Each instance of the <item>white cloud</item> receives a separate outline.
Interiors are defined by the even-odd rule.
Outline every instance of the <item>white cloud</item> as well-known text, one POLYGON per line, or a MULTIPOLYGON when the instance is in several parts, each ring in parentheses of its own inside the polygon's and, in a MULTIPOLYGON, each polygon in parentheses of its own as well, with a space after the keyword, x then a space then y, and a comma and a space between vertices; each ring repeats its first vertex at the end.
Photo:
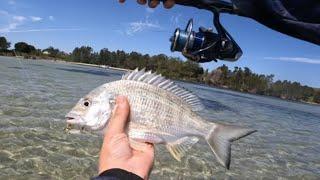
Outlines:
POLYGON ((80 31, 85 29, 79 28, 46 28, 44 29, 34 29, 18 30, 13 30, 9 32, 12 33, 20 33, 35 32, 43 32, 58 31, 80 31))
POLYGON ((13 16, 13 20, 20 22, 22 22, 26 20, 26 17, 22 16, 13 16))
POLYGON ((30 16, 31 21, 36 22, 41 21, 43 18, 35 16, 30 16))
POLYGON ((13 29, 17 29, 15 28, 20 24, 16 23, 11 23, 9 24, 4 27, 0 28, 0 33, 6 33, 12 31, 13 29))
POLYGON ((129 27, 127 28, 126 33, 128 35, 132 35, 136 33, 144 31, 148 29, 160 29, 161 27, 158 23, 154 22, 150 22, 147 17, 147 19, 145 21, 141 21, 133 22, 129 23, 129 27))
MULTIPOLYGON (((26 18, 25 16, 15 15, 3 10, 0 10, 0 16, 4 22, 4 24, 0 24, 0 33, 19 33, 36 32, 40 32, 59 31, 79 31, 84 29, 78 28, 53 28, 35 29, 22 29, 18 28, 20 27, 24 24, 34 22, 42 21, 43 19, 44 18, 33 16, 26 18)), ((49 16, 49 20, 55 17, 50 18, 52 16, 49 16)))
POLYGON ((0 33, 6 33, 11 31, 15 29, 19 26, 23 24, 26 20, 27 18, 23 16, 13 15, 9 13, 6 11, 0 10, 0 14, 2 19, 6 22, 4 25, 0 25, 0 33))
POLYGON ((49 18, 48 16, 49 20, 53 21, 54 20, 55 20, 54 16, 49 16, 49 18))
POLYGON ((309 64, 320 64, 320 59, 309 58, 303 57, 264 57, 264 59, 271 60, 285 61, 290 62, 306 63, 309 64))

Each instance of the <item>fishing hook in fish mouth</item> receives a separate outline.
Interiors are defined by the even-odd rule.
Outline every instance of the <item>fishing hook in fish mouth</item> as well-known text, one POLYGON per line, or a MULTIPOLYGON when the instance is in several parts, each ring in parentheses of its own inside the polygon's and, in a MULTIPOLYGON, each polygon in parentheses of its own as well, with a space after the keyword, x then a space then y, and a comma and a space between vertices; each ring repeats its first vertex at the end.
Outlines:
MULTIPOLYGON (((76 126, 75 125, 68 123, 67 124, 67 125, 64 129, 65 132, 68 132, 73 129, 79 129, 74 127, 76 126)), ((79 126, 78 125, 80 131, 85 131, 86 130, 85 126, 79 126)))
MULTIPOLYGON (((67 123, 67 125, 64 129, 65 132, 69 132, 73 127, 74 126, 70 123, 67 123)), ((71 117, 66 117, 67 121, 73 120, 75 118, 71 117)))
POLYGON ((67 124, 67 125, 63 130, 66 132, 70 131, 72 128, 72 124, 67 124))

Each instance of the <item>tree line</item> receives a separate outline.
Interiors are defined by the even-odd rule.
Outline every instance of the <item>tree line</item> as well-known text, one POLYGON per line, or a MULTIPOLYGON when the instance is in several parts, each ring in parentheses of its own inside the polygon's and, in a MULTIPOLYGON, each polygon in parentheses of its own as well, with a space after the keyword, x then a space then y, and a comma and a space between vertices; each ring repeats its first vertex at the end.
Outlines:
POLYGON ((248 67, 243 68, 239 67, 235 67, 231 71, 226 65, 222 65, 216 69, 211 72, 205 71, 203 80, 207 84, 230 89, 238 91, 271 96, 277 97, 290 100, 299 101, 309 102, 320 103, 320 90, 318 90, 308 86, 302 85, 298 82, 293 82, 285 80, 283 81, 278 80, 274 82, 274 75, 265 75, 253 73, 248 67))
POLYGON ((59 50, 52 47, 48 47, 47 49, 40 50, 42 49, 37 49, 36 47, 25 42, 19 42, 15 43, 12 49, 10 49, 11 45, 11 43, 4 37, 0 37, 0 55, 9 56, 22 56, 25 58, 30 58, 35 59, 40 58, 55 59, 59 59, 66 60, 69 55, 69 54, 59 50))
POLYGON ((106 48, 101 49, 100 51, 96 52, 91 47, 87 46, 76 47, 71 53, 66 53, 55 48, 51 47, 42 50, 35 47, 24 42, 19 42, 14 45, 14 50, 8 50, 10 47, 10 43, 4 37, 0 37, 0 55, 4 53, 12 52, 16 55, 22 55, 28 58, 32 57, 36 58, 57 59, 68 61, 85 63, 109 66, 129 69, 133 69, 137 68, 155 71, 163 75, 172 79, 196 82, 223 88, 244 92, 256 94, 272 96, 290 100, 309 102, 320 103, 320 91, 311 87, 305 86, 297 82, 285 81, 274 81, 274 75, 265 75, 254 73, 247 67, 235 67, 230 70, 228 66, 223 65, 210 72, 208 69, 204 70, 199 64, 188 60, 184 61, 182 59, 174 57, 170 57, 163 54, 156 55, 142 54, 134 51, 129 53, 121 50, 111 51, 106 48))

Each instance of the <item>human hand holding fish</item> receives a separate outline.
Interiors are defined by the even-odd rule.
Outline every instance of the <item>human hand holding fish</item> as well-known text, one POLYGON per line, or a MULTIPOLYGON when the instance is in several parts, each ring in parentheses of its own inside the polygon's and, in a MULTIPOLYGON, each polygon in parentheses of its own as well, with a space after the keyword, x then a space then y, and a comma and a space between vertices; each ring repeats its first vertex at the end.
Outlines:
POLYGON ((99 163, 99 174, 111 169, 122 169, 135 174, 143 178, 143 179, 147 179, 150 172, 152 168, 154 159, 154 149, 153 145, 148 143, 134 142, 130 140, 125 132, 130 111, 129 104, 125 96, 118 96, 116 99, 116 105, 113 111, 112 116, 108 125, 105 132, 103 143, 100 154, 99 163))

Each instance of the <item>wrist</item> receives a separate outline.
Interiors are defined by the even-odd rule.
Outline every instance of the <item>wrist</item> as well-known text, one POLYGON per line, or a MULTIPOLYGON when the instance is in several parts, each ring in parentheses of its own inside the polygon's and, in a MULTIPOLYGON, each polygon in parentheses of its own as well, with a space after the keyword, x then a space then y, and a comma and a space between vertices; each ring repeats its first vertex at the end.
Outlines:
POLYGON ((99 174, 103 173, 110 170, 119 169, 132 173, 138 176, 143 179, 148 179, 149 174, 147 173, 151 170, 146 170, 148 171, 141 169, 142 170, 138 169, 137 169, 133 167, 128 167, 127 165, 123 164, 115 164, 113 163, 112 165, 104 167, 99 170, 99 174))
POLYGON ((141 177, 134 173, 121 168, 112 168, 114 169, 109 169, 102 172, 96 177, 92 179, 94 180, 98 180, 107 178, 119 180, 124 179, 136 180, 140 180, 145 179, 141 177))

